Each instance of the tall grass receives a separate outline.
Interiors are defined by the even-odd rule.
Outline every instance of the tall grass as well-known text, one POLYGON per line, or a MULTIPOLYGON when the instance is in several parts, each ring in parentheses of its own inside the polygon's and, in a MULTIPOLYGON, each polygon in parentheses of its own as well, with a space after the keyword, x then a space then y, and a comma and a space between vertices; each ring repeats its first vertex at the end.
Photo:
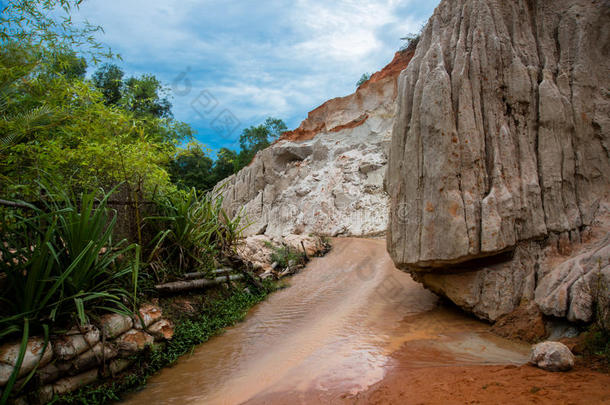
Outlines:
MULTIPOLYGON (((64 193, 42 186, 46 196, 43 200, 42 208, 27 204, 33 214, 26 216, 15 214, 16 222, 6 229, 0 244, 1 263, 0 272, 5 275, 0 290, 0 339, 21 335, 22 345, 16 366, 0 400, 0 404, 5 404, 19 375, 26 343, 31 333, 43 332, 47 340, 50 331, 58 327, 64 327, 75 321, 85 324, 90 316, 98 311, 108 311, 126 314, 132 313, 129 304, 135 306, 139 261, 139 246, 134 244, 127 246, 125 242, 113 243, 112 232, 116 222, 116 213, 107 208, 108 194, 102 193, 101 199, 96 199, 96 193, 83 193, 75 199, 64 193)), ((27 376, 26 381, 33 375, 33 371, 27 376)))
POLYGON ((156 228, 156 235, 150 245, 147 260, 157 282, 165 281, 171 277, 179 277, 187 272, 200 271, 204 272, 214 266, 215 260, 225 255, 231 254, 235 242, 241 235, 246 226, 241 215, 231 219, 222 208, 222 198, 209 193, 199 194, 194 188, 187 193, 176 193, 175 195, 162 197, 158 202, 161 215, 145 218, 145 222, 156 228))

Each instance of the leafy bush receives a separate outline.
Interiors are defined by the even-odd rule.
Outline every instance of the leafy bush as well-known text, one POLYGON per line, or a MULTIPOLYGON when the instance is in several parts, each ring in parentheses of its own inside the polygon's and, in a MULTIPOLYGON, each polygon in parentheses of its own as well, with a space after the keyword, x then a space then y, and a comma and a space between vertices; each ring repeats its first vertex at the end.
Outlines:
MULTIPOLYGON (((43 187, 46 195, 42 208, 21 202, 34 213, 28 217, 17 213, 17 221, 8 227, 4 224, 4 241, 0 243, 1 271, 5 276, 0 292, 0 338, 22 334, 21 353, 12 376, 6 387, 2 403, 6 400, 16 380, 27 341, 31 333, 43 332, 46 338, 55 327, 65 327, 68 323, 77 320, 83 325, 98 310, 129 314, 133 312, 128 306, 130 302, 135 306, 139 261, 139 245, 125 246, 124 241, 115 244, 112 240, 112 231, 115 225, 116 217, 106 206, 110 192, 97 201, 94 193, 82 194, 77 199, 69 198, 66 194, 43 187)), ((32 377, 33 371, 26 380, 32 377)))
POLYGON ((284 245, 275 249, 271 256, 271 261, 277 263, 279 267, 283 268, 287 268, 292 260, 296 265, 306 264, 307 258, 305 254, 288 246, 284 245))
POLYGON ((363 73, 359 80, 357 81, 356 86, 359 87, 370 79, 371 76, 370 73, 363 73))

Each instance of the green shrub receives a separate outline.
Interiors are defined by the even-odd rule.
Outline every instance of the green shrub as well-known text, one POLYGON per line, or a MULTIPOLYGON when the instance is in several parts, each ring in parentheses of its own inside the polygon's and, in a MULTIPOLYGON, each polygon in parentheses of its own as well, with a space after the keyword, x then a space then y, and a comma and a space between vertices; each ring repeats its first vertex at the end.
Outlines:
POLYGON ((296 265, 301 265, 306 263, 307 259, 306 255, 302 252, 294 249, 288 246, 282 246, 275 249, 271 255, 271 261, 277 263, 279 267, 283 268, 287 268, 292 260, 296 265))
POLYGON ((370 79, 371 75, 370 73, 363 73, 359 80, 357 81, 356 86, 359 87, 370 79))
MULTIPOLYGON (((21 365, 27 340, 31 334, 42 332, 47 340, 50 332, 56 327, 63 327, 77 319, 82 325, 98 310, 129 314, 133 311, 125 304, 131 302, 135 307, 139 261, 139 245, 125 246, 124 242, 112 243, 112 231, 117 217, 105 206, 110 193, 97 200, 94 193, 84 193, 75 199, 46 187, 42 187, 46 194, 42 208, 24 203, 22 205, 29 206, 33 214, 28 217, 16 214, 16 221, 5 233, 3 243, 0 243, 1 271, 6 276, 1 287, 0 328, 0 338, 4 338, 21 335, 22 345, 15 370, 8 383, 0 403, 5 403, 17 378, 17 371, 21 365), (135 260, 129 259, 129 255, 135 255, 135 260)), ((32 378, 33 371, 26 379, 32 378)))
POLYGON ((200 194, 193 188, 188 193, 178 192, 173 195, 163 197, 157 201, 161 216, 145 218, 146 222, 156 227, 157 233, 153 240, 147 257, 155 279, 158 283, 165 281, 170 277, 179 277, 187 272, 206 271, 213 267, 215 259, 231 253, 236 241, 240 237, 245 226, 240 215, 230 218, 222 208, 222 198, 208 193, 200 194))

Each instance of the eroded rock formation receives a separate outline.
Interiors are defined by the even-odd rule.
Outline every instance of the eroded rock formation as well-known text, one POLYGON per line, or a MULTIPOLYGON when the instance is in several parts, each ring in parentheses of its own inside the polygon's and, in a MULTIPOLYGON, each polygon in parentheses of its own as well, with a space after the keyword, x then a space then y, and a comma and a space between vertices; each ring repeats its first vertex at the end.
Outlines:
POLYGON ((224 196, 224 207, 232 216, 242 211, 252 224, 246 231, 246 235, 263 234, 277 238, 292 234, 350 235, 355 236, 373 235, 386 232, 388 197, 382 188, 392 127, 397 89, 396 80, 399 73, 408 63, 414 53, 407 51, 397 53, 393 61, 350 95, 330 100, 311 112, 296 130, 288 132, 272 146, 258 153, 252 163, 217 188, 224 196))
POLYGON ((391 198, 387 247, 398 267, 413 272, 425 285, 481 317, 493 320, 517 307, 523 299, 535 300, 545 314, 589 322, 595 299, 590 292, 593 280, 610 276, 606 214, 610 185, 610 2, 597 0, 443 0, 424 30, 414 57, 399 77, 398 110, 393 131, 385 186, 391 198), (564 252, 552 261, 550 251, 572 244, 583 247, 583 254, 564 252), (592 224, 603 233, 580 246, 582 231, 592 232, 592 224))

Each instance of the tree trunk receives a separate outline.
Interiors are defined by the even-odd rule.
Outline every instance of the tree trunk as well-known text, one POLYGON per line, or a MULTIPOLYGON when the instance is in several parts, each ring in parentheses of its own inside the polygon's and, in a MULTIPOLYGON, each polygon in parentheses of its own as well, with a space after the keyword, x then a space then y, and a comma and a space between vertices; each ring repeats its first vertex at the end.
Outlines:
POLYGON ((211 286, 218 285, 222 283, 241 279, 244 277, 241 273, 236 275, 232 275, 220 276, 213 279, 199 279, 193 280, 172 282, 155 286, 156 290, 163 293, 186 291, 190 290, 199 289, 211 286))

